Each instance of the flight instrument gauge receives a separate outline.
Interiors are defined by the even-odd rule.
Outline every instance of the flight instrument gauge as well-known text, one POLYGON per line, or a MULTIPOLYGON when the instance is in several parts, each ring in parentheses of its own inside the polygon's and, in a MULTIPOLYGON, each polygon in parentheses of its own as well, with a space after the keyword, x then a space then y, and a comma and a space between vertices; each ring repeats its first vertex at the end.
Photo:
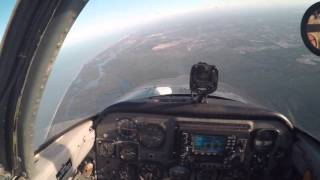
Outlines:
POLYGON ((120 159, 127 161, 132 161, 137 159, 138 157, 138 144, 137 144, 133 142, 123 142, 118 144, 117 148, 120 159))
POLYGON ((142 145, 147 148, 156 148, 160 147, 163 143, 165 139, 165 131, 163 127, 161 125, 157 124, 147 124, 141 128, 139 135, 139 140, 142 145))
POLYGON ((136 123, 131 119, 127 118, 124 118, 119 120, 117 126, 119 135, 124 138, 127 139, 135 139, 137 136, 138 131, 136 123))
POLYGON ((254 140, 254 147, 256 151, 261 152, 267 152, 272 150, 276 142, 277 136, 278 136, 278 132, 274 130, 266 129, 262 129, 257 131, 254 140))

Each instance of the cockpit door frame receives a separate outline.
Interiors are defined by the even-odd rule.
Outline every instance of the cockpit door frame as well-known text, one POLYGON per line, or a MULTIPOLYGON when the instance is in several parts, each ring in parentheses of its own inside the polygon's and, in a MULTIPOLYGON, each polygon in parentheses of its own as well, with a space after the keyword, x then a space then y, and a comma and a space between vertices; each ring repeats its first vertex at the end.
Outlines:
POLYGON ((33 142, 35 118, 43 91, 49 75, 52 65, 67 34, 78 15, 86 4, 88 0, 21 0, 17 2, 16 8, 9 25, 5 36, 0 54, 0 121, 1 119, 0 129, 3 133, 1 137, 0 141, 5 142, 5 151, 0 151, 0 162, 6 171, 11 173, 12 176, 21 176, 27 178, 33 177, 34 155, 33 142))

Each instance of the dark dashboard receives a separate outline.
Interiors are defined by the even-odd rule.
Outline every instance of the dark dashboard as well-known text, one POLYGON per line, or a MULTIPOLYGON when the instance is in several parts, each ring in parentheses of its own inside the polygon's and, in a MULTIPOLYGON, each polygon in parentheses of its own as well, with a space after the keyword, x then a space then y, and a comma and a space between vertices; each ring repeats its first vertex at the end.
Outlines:
POLYGON ((96 128, 96 173, 98 179, 143 180, 179 179, 210 180, 256 179, 278 179, 280 173, 285 174, 287 162, 292 141, 291 124, 284 117, 277 113, 234 101, 221 99, 212 99, 206 104, 191 104, 186 97, 162 97, 143 100, 119 103, 105 110, 99 118, 96 128))

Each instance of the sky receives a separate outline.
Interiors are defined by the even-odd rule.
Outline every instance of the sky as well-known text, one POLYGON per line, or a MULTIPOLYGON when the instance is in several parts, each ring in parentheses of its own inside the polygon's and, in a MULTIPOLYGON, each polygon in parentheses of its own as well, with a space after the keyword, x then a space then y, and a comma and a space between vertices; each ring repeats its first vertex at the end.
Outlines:
POLYGON ((0 42, 1 40, 6 28, 6 26, 10 18, 11 13, 14 7, 16 1, 14 0, 1 0, 0 3, 0 42))
MULTIPOLYGON (((93 38, 99 37, 104 34, 114 32, 136 25, 148 23, 164 17, 206 9, 213 8, 221 9, 226 7, 230 8, 233 6, 240 6, 244 7, 261 5, 261 3, 265 3, 266 6, 274 4, 271 1, 276 1, 278 5, 281 2, 274 0, 268 1, 266 2, 258 0, 178 0, 110 0, 112 1, 104 0, 89 0, 89 2, 81 13, 79 18, 74 25, 66 40, 65 44, 73 44, 93 38)), ((16 0, 0 0, 0 39, 3 35, 10 16, 11 12, 14 7, 16 0)), ((290 4, 297 2, 302 2, 307 0, 283 0, 282 2, 288 4, 290 1, 290 4)))
POLYGON ((304 2, 307 0, 284 0, 280 1, 276 0, 263 1, 257 0, 115 0, 111 1, 101 0, 90 0, 73 26, 65 42, 66 45, 71 45, 88 40, 133 26, 147 23, 155 21, 155 20, 170 16, 208 9, 228 9, 232 10, 235 6, 237 9, 241 8, 258 7, 265 7, 283 4, 287 5, 304 2))
POLYGON ((208 7, 213 1, 217 1, 216 5, 218 5, 220 0, 118 0, 114 1, 98 0, 90 0, 80 15, 78 19, 74 25, 66 40, 66 44, 74 43, 96 37, 100 35, 116 31, 136 25, 147 23, 163 17, 191 11, 208 7))
MULTIPOLYGON (((103 0, 90 0, 83 11, 80 16, 81 21, 77 21, 74 27, 75 32, 71 33, 70 38, 76 42, 76 39, 90 38, 92 36, 87 36, 83 34, 93 34, 98 35, 105 32, 115 31, 134 24, 144 23, 155 19, 161 17, 178 13, 184 11, 189 11, 193 9, 197 9, 206 7, 214 2, 217 6, 222 0, 115 0, 111 1, 103 0)), ((15 4, 16 0, 0 0, 0 39, 3 35, 7 24, 15 4)))

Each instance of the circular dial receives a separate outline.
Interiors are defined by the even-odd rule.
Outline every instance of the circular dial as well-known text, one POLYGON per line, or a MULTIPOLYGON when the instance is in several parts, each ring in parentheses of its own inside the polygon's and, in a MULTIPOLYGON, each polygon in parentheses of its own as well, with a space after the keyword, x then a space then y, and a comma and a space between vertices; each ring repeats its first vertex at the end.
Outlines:
POLYGON ((163 173, 161 168, 160 165, 159 165, 155 163, 146 163, 141 166, 139 172, 139 176, 140 180, 158 180, 162 179, 163 173))
POLYGON ((132 139, 136 138, 138 130, 137 131, 137 126, 133 120, 126 118, 122 119, 121 118, 118 122, 118 133, 119 133, 121 137, 128 139, 132 139))
POLYGON ((163 127, 157 124, 148 124, 142 128, 140 131, 139 136, 140 143, 144 146, 148 148, 156 148, 161 146, 165 139, 165 132, 163 127))
POLYGON ((274 130, 264 129, 260 129, 262 130, 258 130, 255 136, 254 143, 255 150, 256 150, 259 152, 267 152, 273 149, 273 148, 275 144, 276 139, 278 135, 278 132, 274 130))
POLYGON ((138 148, 137 144, 133 143, 125 142, 126 143, 122 143, 118 145, 119 153, 120 158, 123 160, 129 161, 136 160, 138 156, 138 148))
POLYGON ((115 147, 114 149, 114 144, 105 142, 104 141, 101 145, 100 143, 99 150, 99 154, 105 157, 111 157, 114 153, 115 147))
POLYGON ((218 177, 218 171, 215 169, 203 169, 201 170, 197 173, 196 178, 198 180, 216 180, 218 177))

